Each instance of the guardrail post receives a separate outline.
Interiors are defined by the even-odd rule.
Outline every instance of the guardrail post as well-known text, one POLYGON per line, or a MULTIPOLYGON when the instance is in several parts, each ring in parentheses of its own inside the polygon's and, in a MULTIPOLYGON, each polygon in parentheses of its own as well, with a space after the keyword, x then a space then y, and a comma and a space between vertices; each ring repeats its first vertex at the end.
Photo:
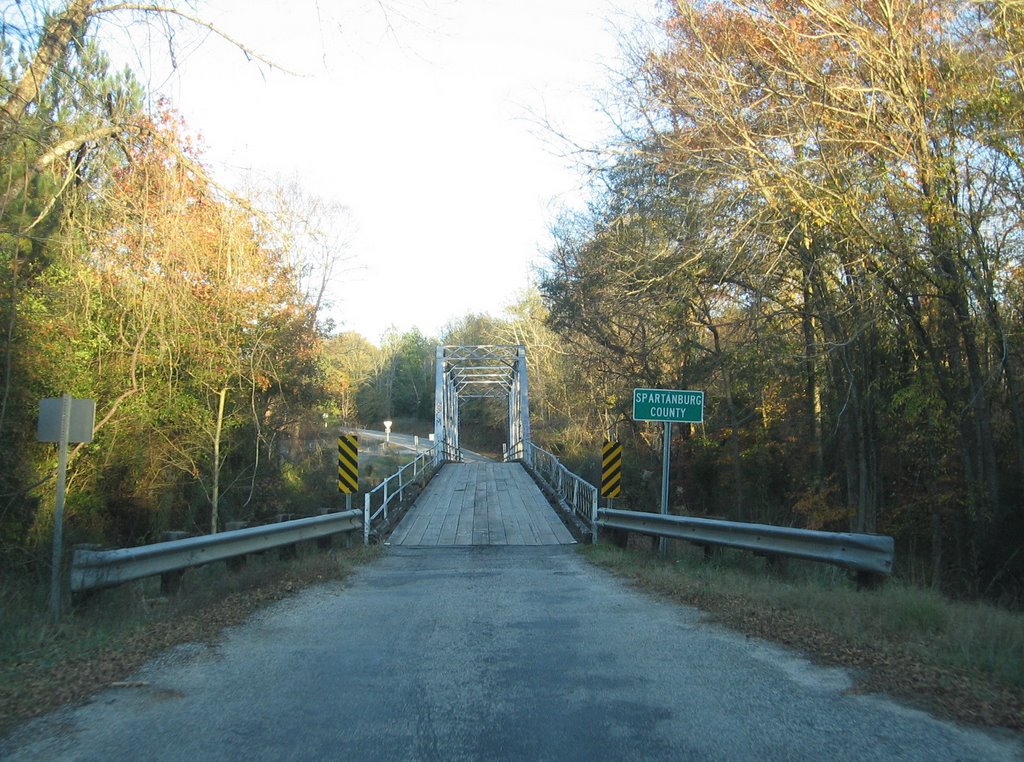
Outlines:
POLYGON ((370 507, 371 497, 368 491, 364 496, 363 523, 363 539, 364 545, 369 545, 370 521, 370 507))
POLYGON ((230 572, 237 573, 244 569, 246 565, 247 556, 243 554, 226 559, 226 566, 230 572))
POLYGON ((708 544, 705 544, 700 546, 703 550, 703 561, 706 563, 710 562, 722 555, 722 550, 721 546, 708 544))
POLYGON ((768 573, 777 576, 782 576, 785 574, 788 567, 787 558, 779 555, 766 555, 766 565, 768 573))
POLYGON ((598 517, 599 501, 599 492, 596 488, 592 493, 591 516, 592 540, 593 545, 597 543, 599 539, 598 517))
POLYGON ((160 575, 161 581, 161 595, 175 595, 180 591, 182 579, 185 571, 180 569, 166 572, 160 575))
MULTIPOLYGON (((297 555, 297 547, 295 544, 279 546, 278 555, 280 560, 289 560, 295 558, 297 555)), ((294 514, 288 513, 283 513, 276 516, 276 522, 279 523, 290 521, 294 518, 294 514)))
POLYGON ((885 576, 869 571, 857 570, 855 575, 856 587, 857 591, 867 591, 877 589, 885 580, 885 576))
MULTIPOLYGON (((239 555, 226 559, 226 565, 229 571, 236 573, 240 572, 246 565, 247 555, 239 555)), ((225 531, 234 531, 248 527, 249 521, 232 521, 225 523, 225 531)))

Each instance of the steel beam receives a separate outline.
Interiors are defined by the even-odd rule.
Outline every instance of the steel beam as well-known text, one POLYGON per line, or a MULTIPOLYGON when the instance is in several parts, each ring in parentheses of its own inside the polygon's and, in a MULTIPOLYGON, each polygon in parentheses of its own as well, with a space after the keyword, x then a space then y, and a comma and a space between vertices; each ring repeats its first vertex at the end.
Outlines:
POLYGON ((71 570, 71 591, 76 592, 116 585, 133 580, 184 569, 248 554, 362 528, 362 510, 350 510, 308 518, 131 548, 111 550, 74 549, 71 570))
POLYGON ((889 536, 846 533, 835 533, 784 527, 620 510, 601 509, 597 511, 599 528, 616 529, 681 540, 700 545, 726 547, 749 551, 768 556, 784 556, 826 563, 873 574, 891 574, 894 561, 894 539, 889 536))
POLYGON ((518 345, 439 346, 437 350, 435 389, 435 439, 445 460, 461 460, 461 450, 458 443, 459 401, 467 399, 506 399, 508 406, 508 441, 504 447, 509 459, 522 459, 526 444, 530 439, 529 412, 527 391, 525 347, 518 345))

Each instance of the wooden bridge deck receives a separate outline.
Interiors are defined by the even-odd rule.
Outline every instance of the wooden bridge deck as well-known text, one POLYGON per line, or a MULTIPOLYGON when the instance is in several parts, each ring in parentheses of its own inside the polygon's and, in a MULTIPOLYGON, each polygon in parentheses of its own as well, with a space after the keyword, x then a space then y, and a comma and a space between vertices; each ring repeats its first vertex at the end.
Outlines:
POLYGON ((391 545, 422 546, 501 545, 549 545, 574 543, 574 539, 524 468, 519 463, 447 463, 434 478, 392 534, 390 540, 391 545))

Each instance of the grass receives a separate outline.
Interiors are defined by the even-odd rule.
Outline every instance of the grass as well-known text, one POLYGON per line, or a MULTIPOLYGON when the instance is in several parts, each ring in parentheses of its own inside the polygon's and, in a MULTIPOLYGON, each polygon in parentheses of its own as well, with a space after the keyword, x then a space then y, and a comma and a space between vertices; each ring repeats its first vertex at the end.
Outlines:
POLYGON ((361 479, 360 490, 367 490, 377 486, 386 478, 396 473, 399 469, 413 461, 418 456, 414 451, 395 446, 386 447, 374 445, 361 450, 359 454, 361 479))
POLYGON ((892 579, 877 590, 859 591, 843 570, 791 560, 783 574, 767 573, 762 558, 727 551, 706 564, 702 553, 685 545, 675 546, 666 561, 648 552, 625 550, 606 544, 585 547, 583 553, 591 561, 629 579, 642 588, 706 610, 714 620, 740 631, 803 649, 822 661, 854 668, 860 690, 887 692, 936 712, 974 723, 1024 730, 1024 614, 982 603, 953 601, 931 591, 914 588, 892 579))
POLYGON ((185 572, 182 591, 173 596, 160 596, 159 578, 150 578, 100 592, 68 612, 56 628, 48 622, 45 586, 28 582, 16 583, 6 578, 0 592, 0 736, 16 724, 68 702, 77 701, 124 678, 165 649, 184 642, 215 642, 224 628, 242 623, 257 609, 311 584, 348 577, 357 567, 380 554, 376 547, 335 548, 323 553, 313 545, 302 544, 298 557, 282 562, 274 552, 248 557, 245 568, 237 573, 227 573, 224 564, 212 564, 185 572))

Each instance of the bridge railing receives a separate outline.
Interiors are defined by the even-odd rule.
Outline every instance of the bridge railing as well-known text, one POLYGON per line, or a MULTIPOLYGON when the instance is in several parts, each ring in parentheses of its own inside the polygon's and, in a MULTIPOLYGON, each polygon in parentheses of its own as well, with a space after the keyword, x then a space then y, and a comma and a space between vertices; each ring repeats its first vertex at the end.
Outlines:
POLYGON ((510 450, 508 460, 520 459, 547 484, 564 506, 569 510, 589 528, 593 541, 597 540, 598 496, 598 489, 593 485, 572 472, 559 462, 555 455, 529 442, 520 442, 510 450), (521 454, 520 458, 512 457, 521 454))
POLYGON ((205 535, 129 548, 107 550, 77 547, 73 552, 70 585, 73 593, 117 585, 155 575, 168 575, 164 581, 170 584, 183 570, 217 561, 232 559, 303 541, 323 538, 360 529, 361 517, 358 509, 205 535))
POLYGON ((372 524, 388 521, 389 516, 389 505, 397 498, 399 505, 404 497, 405 489, 421 480, 424 475, 438 465, 441 460, 441 454, 437 447, 433 446, 381 482, 378 486, 365 493, 363 513, 363 536, 364 544, 368 544, 372 524))
POLYGON ((598 524, 601 529, 614 529, 685 541, 706 548, 725 547, 752 552, 769 557, 788 557, 820 562, 847 568, 857 572, 860 580, 869 581, 872 576, 892 574, 894 559, 894 539, 890 536, 832 532, 672 515, 667 515, 621 510, 599 509, 598 524))
POLYGON ((590 527, 595 541, 599 529, 626 531, 686 541, 705 548, 724 547, 752 552, 771 558, 789 557, 825 563, 847 568, 857 573, 859 583, 871 584, 874 580, 892 573, 894 561, 894 540, 890 536, 831 532, 624 510, 599 509, 597 488, 571 472, 551 453, 529 442, 512 452, 525 451, 522 460, 543 480, 562 502, 590 527))

